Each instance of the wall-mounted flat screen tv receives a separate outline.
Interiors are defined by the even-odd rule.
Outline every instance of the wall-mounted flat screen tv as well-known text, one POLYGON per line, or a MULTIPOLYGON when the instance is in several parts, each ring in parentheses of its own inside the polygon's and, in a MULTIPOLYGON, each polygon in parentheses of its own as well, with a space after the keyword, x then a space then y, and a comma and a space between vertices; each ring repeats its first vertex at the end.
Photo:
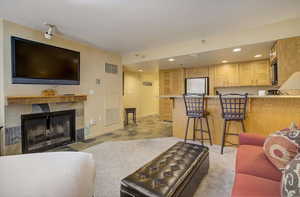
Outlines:
POLYGON ((80 85, 80 53, 75 51, 70 50, 49 45, 16 37, 11 37, 12 63, 12 84, 50 84, 73 85, 80 85))

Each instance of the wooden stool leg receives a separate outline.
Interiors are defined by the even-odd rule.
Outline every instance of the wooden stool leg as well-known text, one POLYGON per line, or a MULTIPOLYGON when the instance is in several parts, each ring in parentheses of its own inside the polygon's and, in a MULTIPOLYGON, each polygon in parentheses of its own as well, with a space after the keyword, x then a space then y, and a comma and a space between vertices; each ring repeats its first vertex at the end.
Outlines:
POLYGON ((136 112, 134 110, 133 115, 133 120, 136 125, 136 112))
POLYGON ((223 154, 223 151, 225 144, 226 133, 227 127, 227 122, 228 121, 224 120, 223 135, 221 149, 221 154, 223 154))
POLYGON ((246 132, 244 122, 245 121, 241 120, 242 130, 244 134, 246 132))
POLYGON ((207 126, 207 130, 208 132, 210 145, 212 145, 212 139, 211 135, 210 130, 208 119, 206 116, 205 118, 207 126))
POLYGON ((201 139, 201 144, 203 145, 204 144, 204 140, 202 139, 204 139, 203 132, 203 127, 202 118, 200 118, 200 125, 201 139))
POLYGON ((197 118, 192 118, 194 119, 193 132, 193 141, 195 141, 196 137, 197 121, 197 118))
POLYGON ((190 118, 188 116, 187 124, 186 128, 185 135, 184 143, 186 143, 188 131, 189 126, 189 122, 190 118))

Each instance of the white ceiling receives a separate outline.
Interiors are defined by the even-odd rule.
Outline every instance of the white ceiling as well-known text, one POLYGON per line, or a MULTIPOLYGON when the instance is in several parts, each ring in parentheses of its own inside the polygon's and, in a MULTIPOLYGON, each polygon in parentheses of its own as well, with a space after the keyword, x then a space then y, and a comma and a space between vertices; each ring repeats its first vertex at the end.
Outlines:
POLYGON ((189 0, 52 0, 48 1, 42 0, 0 0, 0 17, 5 19, 37 29, 41 30, 45 30, 44 22, 55 24, 59 29, 63 33, 67 36, 92 44, 104 49, 125 53, 185 40, 190 40, 194 38, 204 38, 209 35, 218 34, 242 29, 253 28, 293 18, 300 17, 300 0, 189 0))
POLYGON ((229 61, 227 63, 233 62, 237 62, 250 61, 262 59, 268 59, 269 57, 271 47, 273 46, 275 42, 266 42, 260 43, 250 45, 240 46, 235 47, 206 52, 198 54, 194 54, 174 57, 175 61, 171 62, 167 59, 163 59, 159 60, 159 65, 160 69, 167 69, 183 67, 189 67, 206 66, 210 65, 221 64, 223 60, 229 61), (243 49, 239 52, 233 52, 233 48, 240 48, 243 49), (261 53, 262 57, 256 58, 254 56, 261 53))

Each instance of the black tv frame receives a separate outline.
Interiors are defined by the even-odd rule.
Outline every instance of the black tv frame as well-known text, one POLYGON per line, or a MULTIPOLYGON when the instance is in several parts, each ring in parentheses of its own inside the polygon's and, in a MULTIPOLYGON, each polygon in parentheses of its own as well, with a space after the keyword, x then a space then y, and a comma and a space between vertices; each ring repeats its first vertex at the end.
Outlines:
POLYGON ((13 36, 11 36, 11 54, 12 74, 12 84, 30 84, 49 85, 80 85, 80 52, 71 50, 42 43, 17 37, 13 36), (77 69, 77 76, 78 80, 66 80, 50 79, 26 78, 20 77, 16 77, 16 62, 15 45, 15 41, 17 41, 18 40, 32 44, 39 45, 40 45, 48 47, 52 47, 62 49, 68 51, 74 52, 79 54, 79 65, 77 69))

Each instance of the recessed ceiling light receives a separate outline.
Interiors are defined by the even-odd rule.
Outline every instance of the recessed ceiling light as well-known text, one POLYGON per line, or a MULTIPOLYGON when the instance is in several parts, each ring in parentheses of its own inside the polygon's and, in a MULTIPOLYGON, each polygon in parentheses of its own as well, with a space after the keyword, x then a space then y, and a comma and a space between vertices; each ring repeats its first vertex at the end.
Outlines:
POLYGON ((143 70, 142 69, 138 69, 139 72, 143 72, 143 70))
POLYGON ((222 63, 228 63, 228 61, 227 60, 223 60, 222 63))
POLYGON ((253 57, 256 58, 262 57, 262 54, 258 54, 253 57))
POLYGON ((174 58, 170 58, 169 57, 168 61, 172 62, 176 60, 174 58))
POLYGON ((235 48, 234 50, 233 48, 233 52, 239 52, 243 49, 239 48, 235 48))

